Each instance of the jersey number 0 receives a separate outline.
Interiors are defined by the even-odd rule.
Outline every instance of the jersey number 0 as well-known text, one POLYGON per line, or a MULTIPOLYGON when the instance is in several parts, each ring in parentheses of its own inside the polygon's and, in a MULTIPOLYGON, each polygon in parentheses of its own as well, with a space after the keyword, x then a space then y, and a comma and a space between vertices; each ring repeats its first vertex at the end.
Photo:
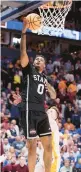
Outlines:
POLYGON ((39 84, 37 90, 38 94, 42 95, 44 91, 44 85, 43 84, 39 84))

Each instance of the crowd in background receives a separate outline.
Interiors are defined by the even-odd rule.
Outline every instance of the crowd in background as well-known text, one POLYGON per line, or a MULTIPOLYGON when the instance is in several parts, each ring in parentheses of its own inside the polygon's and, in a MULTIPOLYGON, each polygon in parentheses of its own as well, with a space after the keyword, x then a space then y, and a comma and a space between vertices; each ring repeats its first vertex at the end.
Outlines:
MULTIPOLYGON (((53 60, 53 58, 51 58, 51 52, 46 62, 45 74, 47 75, 48 80, 54 87, 56 91, 57 95, 57 97, 55 101, 51 101, 47 96, 46 98, 45 105, 47 105, 46 108, 50 106, 55 105, 59 110, 59 122, 58 122, 60 142, 59 143, 61 158, 60 172, 76 172, 76 170, 78 170, 77 172, 81 172, 81 51, 80 51, 75 54, 66 54, 66 59, 65 56, 57 56, 56 60, 53 60)), ((21 95, 22 89, 21 90, 22 85, 22 81, 23 77, 21 68, 20 64, 20 60, 15 61, 14 63, 11 61, 7 60, 5 61, 3 57, 1 76, 1 109, 0 113, 1 119, 1 128, 0 132, 1 138, 1 159, 0 161, 2 161, 1 165, 3 169, 2 172, 9 171, 7 172, 12 171, 14 172, 19 170, 19 172, 23 169, 23 172, 28 172, 28 166, 27 168, 28 161, 27 156, 28 158, 28 149, 27 140, 24 135, 19 121, 20 115, 20 108, 13 103, 13 96, 15 92, 17 95, 21 95)), ((39 138, 38 137, 37 145, 37 149, 36 153, 37 157, 36 164, 36 168, 39 168, 43 163, 43 149, 39 138)), ((33 57, 30 57, 30 62, 33 66, 33 57)), ((35 172, 39 172, 36 169, 35 170, 35 172)))

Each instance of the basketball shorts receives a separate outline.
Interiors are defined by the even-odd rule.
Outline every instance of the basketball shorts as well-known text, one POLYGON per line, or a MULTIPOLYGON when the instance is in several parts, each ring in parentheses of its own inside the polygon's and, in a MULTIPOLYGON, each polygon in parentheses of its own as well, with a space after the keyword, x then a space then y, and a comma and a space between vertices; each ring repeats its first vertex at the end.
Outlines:
POLYGON ((31 111, 31 110, 29 111, 22 111, 21 113, 21 117, 20 124, 21 122, 21 127, 23 130, 25 137, 29 139, 34 138, 38 137, 36 136, 43 137, 41 136, 51 135, 51 130, 47 114, 43 112, 35 111, 31 111))

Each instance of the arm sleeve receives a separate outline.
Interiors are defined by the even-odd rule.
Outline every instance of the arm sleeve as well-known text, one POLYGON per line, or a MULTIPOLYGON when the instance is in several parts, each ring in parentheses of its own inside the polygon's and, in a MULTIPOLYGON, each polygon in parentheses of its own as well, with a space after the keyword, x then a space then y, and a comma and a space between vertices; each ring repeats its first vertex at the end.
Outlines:
POLYGON ((23 68, 22 66, 22 70, 23 76, 24 78, 27 74, 31 74, 32 72, 32 66, 28 63, 26 67, 23 68))

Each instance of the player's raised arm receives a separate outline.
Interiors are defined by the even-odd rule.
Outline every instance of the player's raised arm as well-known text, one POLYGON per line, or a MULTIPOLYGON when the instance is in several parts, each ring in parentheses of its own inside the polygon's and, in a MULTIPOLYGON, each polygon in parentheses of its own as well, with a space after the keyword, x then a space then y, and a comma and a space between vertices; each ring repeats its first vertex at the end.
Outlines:
POLYGON ((29 61, 29 60, 26 50, 26 33, 27 27, 27 23, 24 18, 22 33, 21 38, 20 52, 20 57, 21 65, 23 68, 26 67, 29 61))

